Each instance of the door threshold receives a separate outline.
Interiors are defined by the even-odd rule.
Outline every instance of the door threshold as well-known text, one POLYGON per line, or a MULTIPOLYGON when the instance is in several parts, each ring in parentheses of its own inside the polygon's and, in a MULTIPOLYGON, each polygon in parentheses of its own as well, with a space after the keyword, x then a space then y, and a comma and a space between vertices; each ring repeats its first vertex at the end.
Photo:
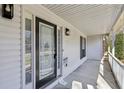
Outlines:
POLYGON ((58 78, 53 79, 38 89, 45 89, 46 88, 54 82, 60 78, 61 77, 56 77, 58 78))

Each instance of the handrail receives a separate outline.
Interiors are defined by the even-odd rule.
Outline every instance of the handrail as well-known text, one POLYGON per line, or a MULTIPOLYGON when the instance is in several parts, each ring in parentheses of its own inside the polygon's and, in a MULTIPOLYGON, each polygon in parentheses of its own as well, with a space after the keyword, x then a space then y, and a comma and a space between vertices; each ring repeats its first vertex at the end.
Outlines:
POLYGON ((107 53, 110 54, 110 55, 120 66, 124 68, 124 64, 118 59, 109 52, 107 53))

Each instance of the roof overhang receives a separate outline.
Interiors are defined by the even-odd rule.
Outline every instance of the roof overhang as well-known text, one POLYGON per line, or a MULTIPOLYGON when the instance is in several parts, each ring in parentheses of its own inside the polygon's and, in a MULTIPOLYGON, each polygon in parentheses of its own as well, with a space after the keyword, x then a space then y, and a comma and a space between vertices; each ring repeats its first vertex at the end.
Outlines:
POLYGON ((109 32, 113 24, 117 18, 118 15, 121 9, 122 5, 118 4, 117 5, 113 4, 105 4, 107 5, 99 4, 44 4, 43 6, 47 8, 54 13, 68 22, 81 31, 85 34, 88 35, 105 34, 109 32))

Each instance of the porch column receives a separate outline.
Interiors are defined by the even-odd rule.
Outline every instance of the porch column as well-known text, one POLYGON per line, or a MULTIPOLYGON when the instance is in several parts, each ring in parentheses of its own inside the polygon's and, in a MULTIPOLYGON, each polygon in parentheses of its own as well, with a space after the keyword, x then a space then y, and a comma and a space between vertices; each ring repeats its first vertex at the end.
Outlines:
POLYGON ((115 37, 115 33, 116 32, 112 31, 112 55, 115 56, 115 44, 114 46, 116 35, 115 37))

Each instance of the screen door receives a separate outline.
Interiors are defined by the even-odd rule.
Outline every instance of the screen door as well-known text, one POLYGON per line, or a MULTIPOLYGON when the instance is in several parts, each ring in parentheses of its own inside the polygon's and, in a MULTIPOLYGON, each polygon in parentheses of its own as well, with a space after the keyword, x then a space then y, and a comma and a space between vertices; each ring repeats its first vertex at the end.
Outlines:
POLYGON ((56 76, 56 26, 53 24, 41 19, 36 17, 36 88, 39 88, 46 84, 50 83, 56 76))

